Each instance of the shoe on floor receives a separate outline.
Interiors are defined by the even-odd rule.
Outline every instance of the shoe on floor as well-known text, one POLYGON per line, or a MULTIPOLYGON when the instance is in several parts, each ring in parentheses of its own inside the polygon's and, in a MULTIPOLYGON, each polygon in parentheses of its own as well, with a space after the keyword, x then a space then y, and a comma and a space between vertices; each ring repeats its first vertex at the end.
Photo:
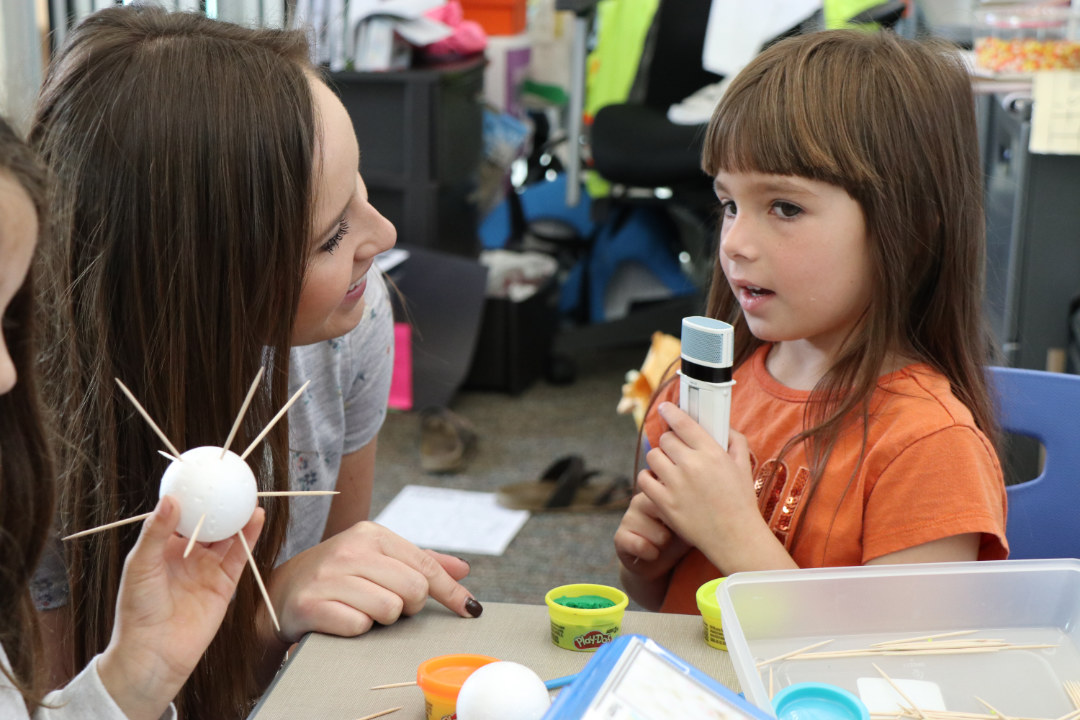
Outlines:
POLYGON ((541 512, 565 511, 574 512, 595 512, 613 510, 623 510, 628 506, 632 491, 629 481, 625 476, 613 476, 594 470, 586 470, 583 459, 575 454, 560 458, 552 463, 537 480, 509 484, 496 489, 496 501, 503 507, 541 512))
POLYGON ((440 473, 456 472, 464 468, 476 444, 477 434, 473 425, 465 418, 444 407, 429 407, 420 412, 421 429, 420 448, 421 467, 425 472, 440 473))

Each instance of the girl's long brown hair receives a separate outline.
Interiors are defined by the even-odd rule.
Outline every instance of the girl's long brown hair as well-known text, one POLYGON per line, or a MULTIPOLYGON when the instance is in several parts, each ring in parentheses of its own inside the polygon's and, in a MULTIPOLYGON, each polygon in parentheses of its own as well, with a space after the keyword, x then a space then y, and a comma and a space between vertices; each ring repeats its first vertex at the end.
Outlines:
MULTIPOLYGON (((981 179, 973 97, 968 73, 958 55, 944 44, 908 40, 886 32, 829 31, 784 40, 765 50, 733 80, 715 111, 707 131, 702 167, 712 177, 722 170, 798 176, 838 185, 860 204, 865 217, 873 266, 873 294, 862 321, 844 345, 836 362, 810 394, 804 430, 787 444, 781 455, 805 440, 815 488, 840 433, 854 421, 865 441, 872 394, 888 357, 894 353, 924 362, 943 373, 960 401, 969 408, 977 425, 996 445, 998 431, 983 369, 994 347, 982 313, 985 238, 981 179)), ((751 333, 717 262, 706 312, 735 326, 735 365, 743 364, 762 343, 751 333)))
MULTIPOLYGON (((0 642, 11 664, 11 672, 3 672, 22 694, 30 713, 41 702, 38 662, 41 646, 36 612, 29 591, 30 580, 42 552, 52 520, 54 496, 54 481, 39 402, 35 357, 36 353, 32 322, 33 276, 26 278, 2 316, 2 332, 17 373, 17 382, 12 390, 0 396, 0 642)), ((12 178, 30 198, 38 217, 38 238, 42 237, 47 215, 47 186, 44 168, 30 149, 4 120, 0 118, 0 174, 12 178)))
MULTIPOLYGON (((267 365, 267 378, 252 404, 232 447, 244 449, 287 399, 289 346, 311 236, 313 152, 316 138, 306 39, 301 32, 246 29, 193 14, 167 13, 151 6, 130 6, 96 12, 74 30, 46 75, 30 138, 56 176, 55 234, 40 250, 40 314, 47 351, 43 359, 46 399, 65 435, 58 448, 59 522, 61 535, 152 510, 166 461, 157 454, 162 444, 119 391, 113 379, 122 379, 180 451, 203 445, 222 445, 258 367, 267 365)), ((257 692, 256 618, 262 604, 251 574, 245 573, 217 637, 176 701, 182 717, 219 719, 244 716, 257 692)), ((74 667, 81 667, 109 643, 122 564, 138 533, 137 524, 64 544, 71 592, 74 667)), ((262 490, 288 487, 288 425, 280 422, 250 459, 262 490)), ((254 556, 263 575, 270 573, 288 527, 287 503, 272 503, 254 556)))

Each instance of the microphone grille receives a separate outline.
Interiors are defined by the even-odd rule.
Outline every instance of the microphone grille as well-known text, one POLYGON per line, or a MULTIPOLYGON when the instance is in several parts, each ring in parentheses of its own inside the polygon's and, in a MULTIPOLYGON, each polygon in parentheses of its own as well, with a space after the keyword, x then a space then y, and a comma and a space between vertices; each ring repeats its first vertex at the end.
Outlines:
POLYGON ((681 353, 682 357, 693 362, 715 367, 731 367, 733 355, 733 329, 730 324, 704 316, 683 317, 681 336, 681 353))

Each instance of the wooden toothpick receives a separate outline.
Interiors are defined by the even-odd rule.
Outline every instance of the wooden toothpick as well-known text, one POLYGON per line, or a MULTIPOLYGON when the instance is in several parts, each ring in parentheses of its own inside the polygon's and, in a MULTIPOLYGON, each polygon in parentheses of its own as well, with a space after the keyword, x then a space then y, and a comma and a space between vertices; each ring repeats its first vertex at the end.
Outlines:
POLYGON ((914 637, 888 641, 884 641, 872 644, 871 647, 879 647, 889 645, 910 643, 924 641, 930 641, 941 638, 961 636, 975 633, 979 630, 966 630, 962 631, 957 631, 914 637))
POLYGON ((181 454, 179 450, 174 446, 127 387, 118 378, 114 378, 122 391, 133 404, 154 431, 172 453, 178 458, 181 454))
POLYGON ((988 702, 977 696, 974 696, 976 700, 983 705, 1002 720, 1014 720, 1011 716, 1005 714, 998 710, 988 702))
POLYGON ((369 689, 374 690, 396 688, 412 686, 418 685, 416 681, 408 681, 406 682, 400 682, 380 685, 374 686, 369 689))
POLYGON ((178 462, 182 462, 182 457, 176 456, 161 450, 156 451, 164 457, 172 461, 178 462))
POLYGON ((187 558, 196 542, 196 539, 206 518, 206 514, 202 514, 190 537, 182 557, 187 558))
POLYGON ((1069 698, 1077 710, 1080 710, 1080 682, 1071 680, 1065 680, 1063 685, 1069 698))
POLYGON ((76 532, 61 539, 66 541, 92 534, 120 526, 137 522, 144 520, 154 513, 149 512, 96 527, 78 532, 76 532))
POLYGON ((357 720, 373 720, 376 718, 396 712, 402 709, 403 706, 399 706, 364 716, 357 720))
POLYGON ((243 418, 252 400, 258 385, 264 373, 265 367, 260 367, 258 372, 253 381, 238 413, 231 430, 223 447, 220 459, 224 458, 241 424, 243 418))
POLYGON ((245 536, 241 530, 237 534, 246 553, 255 578, 276 630, 280 631, 280 626, 278 620, 267 591, 245 536))
POLYGON ((264 429, 252 442, 244 452, 240 455, 240 459, 244 460, 254 448, 269 432, 272 428, 295 402, 312 381, 308 380, 288 401, 270 421, 264 429))
POLYGON ((761 661, 756 664, 757 667, 761 667, 765 665, 792 657, 827 644, 833 642, 833 639, 827 639, 789 652, 766 660, 761 661))
POLYGON ((926 718, 926 716, 918 707, 888 675, 875 663, 871 663, 874 668, 888 683, 909 705, 912 710, 920 718, 926 718))
POLYGON ((260 497, 275 497, 298 496, 319 496, 340 494, 339 491, 330 491, 323 490, 319 491, 262 491, 255 493, 260 497))

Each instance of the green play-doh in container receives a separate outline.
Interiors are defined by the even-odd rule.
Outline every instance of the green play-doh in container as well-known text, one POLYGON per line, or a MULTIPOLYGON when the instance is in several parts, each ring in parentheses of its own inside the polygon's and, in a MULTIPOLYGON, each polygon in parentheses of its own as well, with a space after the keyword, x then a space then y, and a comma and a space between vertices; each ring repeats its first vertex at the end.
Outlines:
POLYGON ((611 586, 581 583, 561 586, 551 589, 544 598, 549 610, 552 642, 558 647, 574 651, 591 652, 616 638, 619 634, 628 599, 625 593, 611 586))

